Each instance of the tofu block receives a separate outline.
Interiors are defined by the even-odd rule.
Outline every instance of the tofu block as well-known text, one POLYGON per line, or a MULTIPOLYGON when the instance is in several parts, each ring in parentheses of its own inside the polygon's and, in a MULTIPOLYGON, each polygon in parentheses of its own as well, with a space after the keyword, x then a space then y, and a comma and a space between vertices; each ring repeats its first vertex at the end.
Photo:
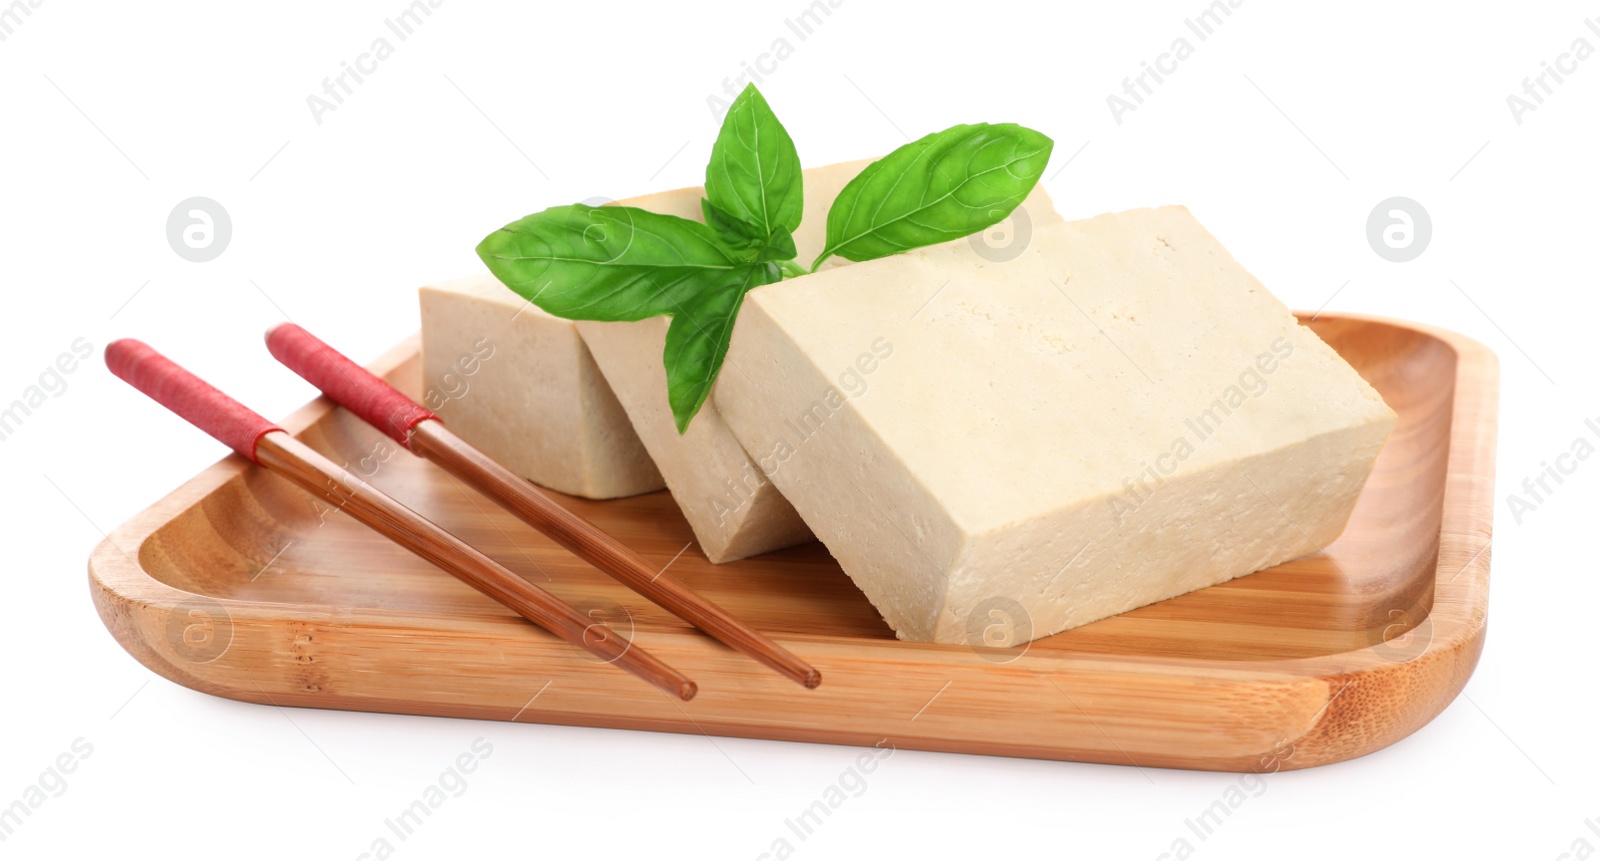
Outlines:
POLYGON ((979 646, 1014 645, 1253 572, 1319 550, 1341 532, 1396 416, 1366 382, 1257 281, 1182 207, 1164 207, 1038 226, 1023 254, 998 264, 959 242, 815 274, 753 291, 742 308, 728 362, 740 370, 721 374, 713 397, 727 426, 903 640, 979 646))
MULTIPOLYGON (((669 318, 657 318, 638 322, 579 322, 577 327, 659 469, 708 560, 718 564, 809 541, 813 535, 801 517, 754 464, 708 400, 683 436, 678 435, 667 398, 663 355, 669 318)), ((839 193, 871 160, 860 160, 803 171, 804 216, 795 237, 799 260, 808 264, 824 248, 827 211, 839 193)), ((704 189, 693 187, 633 198, 617 203, 701 221, 704 189)), ((1028 224, 1059 219, 1041 188, 1021 205, 1028 224)), ((852 264, 838 257, 824 264, 824 271, 852 264)), ((724 366, 723 376, 740 372, 731 363, 724 366)))
POLYGON ((707 559, 714 563, 732 561, 813 540, 812 533, 790 504, 756 468, 708 401, 683 435, 679 436, 666 396, 667 382, 662 358, 670 319, 661 317, 635 322, 578 322, 579 332, 633 423, 633 428, 657 465, 707 559))
POLYGON ((492 276, 485 274, 421 288, 424 394, 422 401, 455 433, 513 471, 541 485, 571 495, 597 499, 623 497, 661 489, 665 483, 571 321, 553 317, 519 297, 492 276))

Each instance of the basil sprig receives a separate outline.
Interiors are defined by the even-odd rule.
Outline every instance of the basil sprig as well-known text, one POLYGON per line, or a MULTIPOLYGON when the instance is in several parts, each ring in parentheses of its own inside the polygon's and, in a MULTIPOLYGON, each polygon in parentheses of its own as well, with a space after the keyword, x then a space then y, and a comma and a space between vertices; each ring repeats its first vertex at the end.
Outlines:
MULTIPOLYGON (((521 219, 485 237, 476 250, 493 274, 515 292, 554 316, 577 320, 628 321, 671 315, 663 356, 670 404, 680 435, 703 406, 724 363, 742 300, 750 290, 809 272, 796 261, 794 235, 803 214, 801 163, 791 138, 754 85, 748 85, 731 106, 711 151, 702 204, 704 223, 630 207, 555 206, 521 219)), ((1015 124, 958 125, 906 145, 868 166, 843 189, 828 213, 825 248, 809 271, 833 255, 859 262, 964 237, 1003 221, 1029 194, 1041 176, 1054 144, 1047 136, 1015 124)))

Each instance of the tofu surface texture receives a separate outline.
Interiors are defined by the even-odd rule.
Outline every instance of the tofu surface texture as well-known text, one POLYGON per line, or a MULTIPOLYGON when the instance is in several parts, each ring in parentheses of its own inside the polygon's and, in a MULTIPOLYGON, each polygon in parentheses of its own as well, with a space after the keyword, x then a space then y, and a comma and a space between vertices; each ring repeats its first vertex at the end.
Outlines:
MULTIPOLYGON (((578 328, 659 469, 707 558, 714 563, 731 561, 809 541, 813 536, 803 519, 756 466, 708 400, 682 437, 678 434, 667 398, 666 379, 662 359, 669 319, 664 317, 635 322, 578 322, 578 328)), ((795 237, 799 260, 807 265, 823 249, 828 209, 836 196, 871 160, 857 160, 803 171, 804 217, 795 237)), ((691 187, 623 200, 617 203, 700 221, 704 188, 691 187)), ((1059 219, 1041 188, 1023 203, 1031 223, 1059 219)), ((823 266, 825 271, 855 264, 835 257, 823 266)), ((738 374, 741 370, 731 362, 724 365, 721 375, 738 374)))
POLYGON ((1230 256, 1184 207, 1164 207, 1035 225, 1021 256, 997 261, 961 241, 822 272, 754 290, 744 303, 730 354, 713 396, 723 421, 903 640, 990 647, 1017 644, 1256 571, 1319 550, 1341 533, 1396 416, 1366 382, 1230 256))
POLYGON ((661 489, 665 483, 571 321, 553 317, 517 296, 491 275, 485 274, 421 288, 424 393, 421 401, 444 421, 449 429, 508 468, 538 484, 571 495, 596 499, 623 497, 661 489))

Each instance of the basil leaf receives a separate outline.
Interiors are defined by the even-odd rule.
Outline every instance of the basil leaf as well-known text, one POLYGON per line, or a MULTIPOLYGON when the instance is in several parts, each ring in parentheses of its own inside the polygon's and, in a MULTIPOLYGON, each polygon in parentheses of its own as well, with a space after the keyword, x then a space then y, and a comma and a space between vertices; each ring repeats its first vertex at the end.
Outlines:
POLYGON ((746 293, 754 288, 779 281, 780 274, 774 264, 755 264, 736 270, 681 305, 674 312, 666 337, 663 357, 668 383, 668 397, 678 431, 683 434, 708 397, 729 349, 734 324, 746 293))
POLYGON ((780 226, 767 242, 758 252, 755 258, 755 262, 774 262, 791 261, 797 256, 797 249, 792 235, 788 229, 780 226))
POLYGON ((702 211, 705 223, 728 249, 743 250, 758 248, 764 244, 768 234, 759 227, 722 209, 708 199, 702 198, 702 211))
POLYGON ((792 140, 763 97, 751 83, 743 90, 730 107, 714 145, 706 171, 705 195, 716 207, 754 226, 764 238, 774 235, 781 226, 791 232, 798 228, 802 215, 803 195, 800 160, 792 140))
POLYGON ((492 273, 514 291, 554 316, 577 320, 634 321, 669 313, 689 302, 711 283, 723 283, 731 273, 747 265, 719 245, 711 229, 699 222, 631 207, 573 205, 550 208, 519 220, 487 236, 476 249, 492 273))
POLYGON ((825 249, 813 264, 813 270, 832 254, 854 261, 869 260, 966 236, 1003 221, 1026 197, 1042 175, 1054 144, 1048 136, 1015 124, 958 125, 905 145, 867 167, 844 188, 829 209, 825 249))
POLYGON ((769 236, 763 235, 757 227, 728 213, 706 199, 702 199, 702 209, 706 223, 725 246, 751 262, 764 262, 795 259, 797 252, 793 238, 788 228, 780 226, 769 236))

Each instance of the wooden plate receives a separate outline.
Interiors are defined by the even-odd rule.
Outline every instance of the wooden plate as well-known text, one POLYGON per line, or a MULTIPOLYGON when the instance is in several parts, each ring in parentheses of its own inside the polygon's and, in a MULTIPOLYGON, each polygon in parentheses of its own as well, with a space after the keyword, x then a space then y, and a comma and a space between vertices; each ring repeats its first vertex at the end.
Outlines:
MULTIPOLYGON (((716 643, 592 569, 438 470, 321 399, 296 412, 283 427, 530 579, 615 626, 700 682, 700 695, 685 705, 568 645, 236 455, 217 463, 114 532, 89 559, 93 599, 106 626, 131 654, 160 675, 199 691, 257 703, 683 732, 1156 766, 1247 771, 1305 767, 1352 758, 1387 746, 1429 722, 1458 694, 1475 666, 1484 640, 1491 533, 1497 366, 1489 350, 1459 335, 1413 324, 1325 314, 1309 324, 1377 388, 1401 417, 1343 537, 1319 554, 1008 650, 900 643, 819 544, 720 566, 707 564, 666 492, 608 502, 562 499, 619 539, 822 669, 823 687, 809 692, 716 643)), ((376 362, 373 370, 411 393, 418 390, 420 359, 414 338, 376 362)))

